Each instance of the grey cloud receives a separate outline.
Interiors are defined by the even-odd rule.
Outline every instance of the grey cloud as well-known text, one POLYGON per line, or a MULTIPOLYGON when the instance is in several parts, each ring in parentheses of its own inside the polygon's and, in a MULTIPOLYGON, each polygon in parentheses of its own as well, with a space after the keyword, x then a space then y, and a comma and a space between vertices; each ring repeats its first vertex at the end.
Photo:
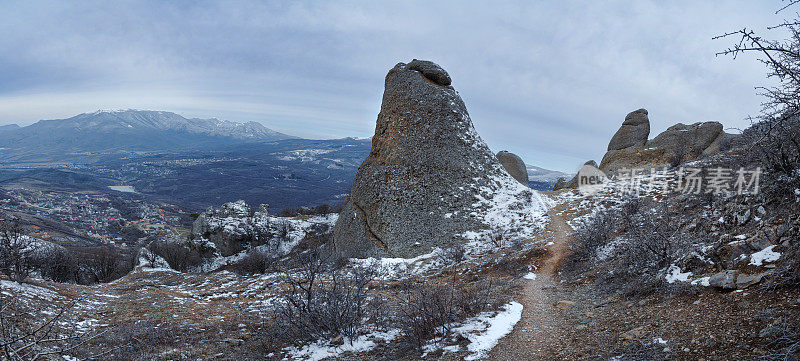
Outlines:
POLYGON ((731 127, 745 127, 745 117, 759 110, 753 87, 764 82, 764 71, 756 61, 713 56, 730 42, 710 40, 714 35, 748 25, 761 29, 777 20, 774 3, 698 1, 510 2, 417 1, 387 2, 182 1, 64 2, 33 1, 0 3, 0 123, 29 123, 44 118, 64 117, 101 108, 144 108, 170 110, 193 116, 259 121, 278 130, 308 137, 368 136, 372 133, 381 98, 384 74, 397 62, 418 58, 432 59, 445 67, 465 100, 480 133, 495 150, 508 149, 523 156, 528 163, 570 171, 586 159, 599 157, 627 111, 642 107, 649 108, 655 133, 678 121, 719 120, 731 127))

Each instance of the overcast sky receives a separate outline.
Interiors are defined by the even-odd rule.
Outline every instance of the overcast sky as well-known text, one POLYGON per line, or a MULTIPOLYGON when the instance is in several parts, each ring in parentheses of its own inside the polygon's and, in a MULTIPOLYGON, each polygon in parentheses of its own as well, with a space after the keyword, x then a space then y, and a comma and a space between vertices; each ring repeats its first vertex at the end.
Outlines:
POLYGON ((628 112, 643 107, 649 109, 653 137, 673 123, 718 120, 728 127, 746 127, 745 117, 759 111, 754 86, 765 84, 763 67, 752 58, 715 57, 715 53, 731 45, 734 39, 712 40, 712 36, 747 26, 760 30, 793 14, 773 14, 782 4, 778 1, 551 1, 489 2, 441 1, 364 2, 234 1, 129 1, 70 2, 2 1, 0 9, 0 124, 30 124, 41 119, 63 118, 100 109, 145 109, 173 111, 188 117, 212 117, 240 121, 253 120, 279 131, 310 138, 371 137, 380 105, 385 73, 398 62, 417 58, 435 61, 449 72, 479 132, 494 151, 506 149, 520 155, 528 164, 574 172, 586 159, 600 160, 610 139, 628 112))

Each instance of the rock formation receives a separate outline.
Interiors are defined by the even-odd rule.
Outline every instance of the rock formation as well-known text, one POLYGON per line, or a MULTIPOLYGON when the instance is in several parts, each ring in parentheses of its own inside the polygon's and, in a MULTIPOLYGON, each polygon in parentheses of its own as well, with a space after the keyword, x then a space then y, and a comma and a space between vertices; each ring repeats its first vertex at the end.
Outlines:
MULTIPOLYGON (((562 178, 559 179, 559 182, 556 183, 553 189, 554 191, 562 189, 574 189, 578 188, 579 184, 579 175, 581 175, 577 173, 571 180, 567 182, 566 179, 562 178)), ((596 168, 598 167, 597 163, 593 160, 586 161, 583 165, 590 165, 596 168)))
POLYGON ((416 60, 408 64, 400 63, 390 70, 385 79, 385 89, 370 154, 359 168, 334 230, 334 250, 345 257, 412 257, 430 252, 435 247, 444 248, 510 219, 520 220, 541 214, 544 209, 538 193, 520 184, 511 177, 476 132, 462 100, 452 86, 448 73, 433 62, 416 60), (497 195, 502 195, 504 206, 523 210, 513 217, 499 216, 497 195))
POLYGON ((496 156, 506 171, 515 179, 522 184, 528 186, 529 178, 526 166, 523 160, 515 154, 505 151, 499 151, 496 156))
POLYGON ((639 109, 628 114, 620 128, 609 143, 608 150, 601 163, 600 169, 606 171, 613 171, 622 168, 642 167, 677 163, 693 160, 700 156, 719 152, 721 144, 726 140, 735 138, 735 135, 725 133, 721 124, 717 122, 706 122, 687 125, 679 123, 669 128, 651 140, 648 140, 650 127, 647 109, 639 109))
POLYGON ((553 188, 554 191, 567 188, 567 182, 565 178, 563 177, 559 177, 561 178, 558 178, 553 188))
POLYGON ((619 130, 615 134, 609 143, 607 150, 612 151, 620 150, 633 147, 638 148, 642 148, 648 140, 650 126, 647 109, 638 109, 628 114, 619 130))
POLYGON ((259 241, 256 236, 265 232, 262 228, 269 223, 260 224, 256 221, 269 217, 265 210, 269 210, 267 205, 261 205, 258 212, 253 213, 252 209, 242 200, 226 203, 217 209, 211 208, 200 214, 193 223, 191 233, 191 239, 208 239, 222 256, 228 256, 244 250, 247 245, 259 241))

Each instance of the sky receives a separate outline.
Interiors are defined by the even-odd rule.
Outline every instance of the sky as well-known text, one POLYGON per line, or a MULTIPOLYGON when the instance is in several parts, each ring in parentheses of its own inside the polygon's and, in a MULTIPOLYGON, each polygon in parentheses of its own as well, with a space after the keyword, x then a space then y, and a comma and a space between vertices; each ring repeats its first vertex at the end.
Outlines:
POLYGON ((576 171, 587 159, 601 160, 609 141, 629 111, 646 107, 651 121, 651 138, 676 122, 721 121, 731 133, 748 126, 747 116, 758 114, 760 100, 754 87, 767 84, 765 68, 752 56, 733 58, 714 55, 735 43, 733 38, 714 40, 713 36, 748 27, 768 35, 781 35, 765 28, 793 15, 793 8, 778 14, 779 1, 398 1, 2 1, 0 10, 0 124, 28 125, 42 119, 57 119, 102 109, 143 109, 173 111, 184 116, 258 122, 281 132, 309 138, 367 137, 373 135, 386 73, 397 63, 417 58, 435 61, 448 71, 479 133, 494 151, 507 150, 519 155, 529 164, 564 171, 576 171))

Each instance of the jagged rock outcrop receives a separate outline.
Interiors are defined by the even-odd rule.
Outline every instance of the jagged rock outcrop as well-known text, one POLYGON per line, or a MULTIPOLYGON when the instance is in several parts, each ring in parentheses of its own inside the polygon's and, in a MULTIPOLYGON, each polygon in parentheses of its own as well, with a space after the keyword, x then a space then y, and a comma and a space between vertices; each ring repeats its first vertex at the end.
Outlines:
POLYGON ((693 160, 702 155, 714 154, 720 151, 720 144, 737 136, 723 132, 723 126, 717 122, 704 122, 687 125, 679 123, 669 128, 651 140, 648 140, 650 127, 647 109, 639 109, 627 115, 621 127, 609 143, 608 150, 602 160, 599 169, 606 171, 612 171, 624 168, 628 168, 672 164, 693 160))
POLYGON ((522 159, 517 155, 507 151, 499 151, 496 156, 506 171, 515 179, 522 184, 528 186, 529 178, 526 165, 522 159))
MULTIPOLYGON (((574 189, 578 188, 579 184, 579 175, 581 174, 577 174, 567 182, 565 178, 559 178, 560 183, 556 182, 553 189, 554 191, 562 189, 574 189)), ((596 168, 598 167, 597 163, 593 159, 588 161, 583 164, 585 165, 589 165, 596 168)))
POLYGON ((228 256, 244 250, 247 245, 254 245, 261 244, 267 241, 262 235, 270 232, 265 228, 269 226, 269 222, 260 222, 268 217, 266 211, 269 207, 265 205, 259 206, 259 211, 254 213, 251 208, 242 200, 226 203, 216 209, 212 207, 200 214, 193 223, 190 238, 195 239, 206 239, 213 243, 220 256, 228 256))
POLYGON ((561 178, 558 178, 554 186, 553 190, 555 191, 566 188, 567 182, 567 180, 563 177, 559 177, 561 178))
POLYGON ((416 60, 408 64, 398 63, 385 77, 385 89, 370 154, 359 168, 334 230, 334 250, 345 257, 412 257, 430 252, 435 247, 445 248, 459 241, 466 241, 468 233, 474 235, 502 221, 494 201, 496 195, 502 194, 506 205, 524 210, 516 220, 532 216, 531 208, 543 208, 539 194, 520 184, 510 176, 476 132, 462 100, 452 86, 448 73, 433 62, 416 60))

